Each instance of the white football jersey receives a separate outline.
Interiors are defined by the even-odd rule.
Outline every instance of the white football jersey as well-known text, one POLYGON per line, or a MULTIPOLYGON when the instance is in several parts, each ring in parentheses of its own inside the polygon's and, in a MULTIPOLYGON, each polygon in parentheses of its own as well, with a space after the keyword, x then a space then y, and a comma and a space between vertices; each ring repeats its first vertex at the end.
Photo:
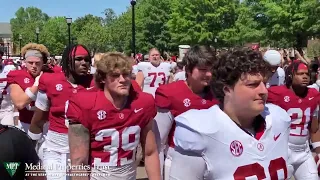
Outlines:
POLYGON ((271 104, 267 104, 265 110, 261 115, 265 120, 265 130, 260 138, 256 138, 250 135, 242 129, 233 121, 216 105, 208 109, 200 110, 190 110, 180 115, 175 118, 176 124, 174 139, 177 149, 182 149, 202 156, 207 166, 207 172, 206 177, 210 180, 249 180, 257 179, 261 180, 272 179, 286 179, 290 177, 287 166, 288 156, 288 143, 290 122, 291 120, 287 113, 278 106, 271 104))
POLYGON ((173 81, 184 80, 186 80, 186 75, 185 77, 186 72, 184 71, 179 71, 181 72, 177 72, 174 76, 173 81))
POLYGON ((1 108, 0 110, 1 112, 5 112, 12 111, 13 109, 13 107, 9 93, 9 89, 7 86, 7 75, 11 70, 15 70, 16 69, 14 65, 6 65, 3 69, 1 73, 0 74, 0 98, 1 102, 0 107, 1 108))
POLYGON ((153 66, 150 62, 141 62, 137 64, 137 67, 138 71, 142 71, 143 75, 144 75, 143 92, 145 92, 153 95, 154 97, 156 89, 161 85, 167 84, 169 80, 171 70, 171 64, 166 62, 162 62, 158 67, 153 66))
POLYGON ((135 75, 138 73, 138 69, 137 65, 133 65, 132 68, 132 74, 136 74, 135 75))
POLYGON ((284 85, 285 77, 285 71, 280 67, 278 67, 276 71, 269 80, 266 84, 266 87, 269 88, 271 86, 277 86, 284 85))

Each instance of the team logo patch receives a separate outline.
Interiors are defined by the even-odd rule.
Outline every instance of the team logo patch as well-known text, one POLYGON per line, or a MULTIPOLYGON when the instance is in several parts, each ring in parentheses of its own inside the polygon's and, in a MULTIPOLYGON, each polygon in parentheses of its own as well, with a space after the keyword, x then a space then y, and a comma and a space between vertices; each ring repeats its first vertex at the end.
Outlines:
POLYGON ((183 100, 183 103, 185 107, 189 107, 191 104, 191 103, 190 99, 187 98, 183 100))
POLYGON ((202 104, 206 104, 207 103, 205 99, 202 99, 202 104))
POLYGON ((24 81, 25 85, 26 84, 30 83, 30 79, 29 78, 25 78, 24 81))
POLYGON ((104 120, 106 118, 106 114, 108 114, 103 110, 99 110, 97 113, 97 118, 100 120, 104 120))
POLYGON ((243 152, 243 147, 242 143, 236 140, 235 140, 231 142, 230 146, 230 150, 233 155, 237 157, 239 157, 243 152))
POLYGON ((264 149, 264 145, 262 143, 258 143, 257 145, 257 149, 261 151, 265 150, 264 149))
POLYGON ((58 91, 62 91, 63 87, 62 84, 57 84, 56 87, 57 92, 58 91))
POLYGON ((119 113, 119 117, 120 119, 124 119, 124 114, 123 113, 119 113))
POLYGON ((290 101, 290 97, 289 96, 285 96, 284 99, 285 102, 289 102, 290 101))

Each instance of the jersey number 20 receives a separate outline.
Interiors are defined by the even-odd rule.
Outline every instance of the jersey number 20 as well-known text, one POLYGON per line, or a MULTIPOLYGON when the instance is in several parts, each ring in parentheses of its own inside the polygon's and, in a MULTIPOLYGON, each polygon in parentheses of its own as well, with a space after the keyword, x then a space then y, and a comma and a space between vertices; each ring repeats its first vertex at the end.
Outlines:
MULTIPOLYGON (((237 180, 247 180, 245 179, 251 176, 255 176, 256 178, 260 180, 268 178, 266 176, 264 167, 257 163, 247 165, 238 167, 235 172, 234 175, 234 179, 237 180)), ((270 180, 276 180, 283 179, 283 177, 278 177, 278 175, 277 171, 282 170, 283 170, 284 174, 284 179, 287 179, 287 168, 285 160, 281 157, 270 161, 269 168, 268 166, 268 171, 270 175, 270 180)))

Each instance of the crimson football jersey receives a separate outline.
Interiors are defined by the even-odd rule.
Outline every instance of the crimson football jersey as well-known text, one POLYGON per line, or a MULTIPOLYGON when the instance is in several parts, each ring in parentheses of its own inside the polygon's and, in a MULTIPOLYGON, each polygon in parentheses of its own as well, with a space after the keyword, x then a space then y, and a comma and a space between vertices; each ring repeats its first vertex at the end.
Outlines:
POLYGON ((86 91, 89 86, 90 81, 88 82, 86 87, 79 85, 73 85, 67 81, 66 76, 62 73, 45 73, 40 77, 39 84, 39 90, 43 92, 47 95, 50 106, 48 119, 50 123, 49 130, 51 130, 60 133, 68 133, 68 121, 65 117, 65 110, 66 102, 72 95, 77 93, 81 91, 86 91))
POLYGON ((88 129, 90 133, 90 161, 94 167, 101 166, 99 167, 114 166, 122 166, 133 163, 135 159, 135 152, 137 147, 140 142, 140 135, 145 127, 156 115, 156 110, 153 97, 149 94, 141 92, 138 93, 132 88, 128 97, 126 105, 123 109, 119 110, 106 98, 104 91, 100 90, 93 92, 82 92, 75 95, 70 98, 66 115, 70 122, 71 123, 80 123, 88 129))
MULTIPOLYGON (((7 81, 9 87, 11 84, 15 84, 19 85, 22 89, 24 92, 28 87, 32 87, 35 81, 31 74, 24 69, 25 70, 18 70, 10 71, 7 76, 7 81)), ((36 102, 32 101, 31 103, 24 108, 20 110, 19 111, 19 117, 20 121, 26 123, 30 124, 34 112, 33 112, 35 108, 34 103, 36 102)))
POLYGON ((303 98, 298 96, 290 89, 285 86, 273 86, 268 89, 268 97, 267 101, 271 103, 275 104, 286 110, 291 118, 291 128, 290 133, 289 142, 296 145, 305 144, 309 137, 309 133, 308 126, 313 117, 318 114, 318 96, 319 92, 312 88, 308 88, 308 94, 303 98))
MULTIPOLYGON (((218 103, 218 102, 213 96, 209 90, 204 98, 194 94, 184 81, 178 81, 165 85, 161 86, 156 90, 155 97, 156 106, 160 108, 169 110, 171 114, 175 117, 191 109, 206 109, 218 103)), ((175 122, 170 131, 168 139, 168 143, 170 147, 174 147, 173 137, 175 128, 175 122)))

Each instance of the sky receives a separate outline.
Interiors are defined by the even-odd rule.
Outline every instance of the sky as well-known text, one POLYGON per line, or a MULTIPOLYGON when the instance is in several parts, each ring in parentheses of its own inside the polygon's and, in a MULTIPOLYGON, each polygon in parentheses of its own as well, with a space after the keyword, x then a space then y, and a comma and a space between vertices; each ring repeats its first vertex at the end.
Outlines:
POLYGON ((69 17, 73 18, 73 20, 79 17, 83 16, 87 14, 92 14, 96 16, 103 16, 102 12, 107 8, 111 8, 117 13, 115 14, 120 14, 126 10, 130 5, 130 0, 0 0, 0 22, 10 22, 10 19, 15 17, 15 13, 20 7, 24 7, 24 8, 32 6, 36 7, 42 10, 42 11, 50 16, 62 16, 69 17))

